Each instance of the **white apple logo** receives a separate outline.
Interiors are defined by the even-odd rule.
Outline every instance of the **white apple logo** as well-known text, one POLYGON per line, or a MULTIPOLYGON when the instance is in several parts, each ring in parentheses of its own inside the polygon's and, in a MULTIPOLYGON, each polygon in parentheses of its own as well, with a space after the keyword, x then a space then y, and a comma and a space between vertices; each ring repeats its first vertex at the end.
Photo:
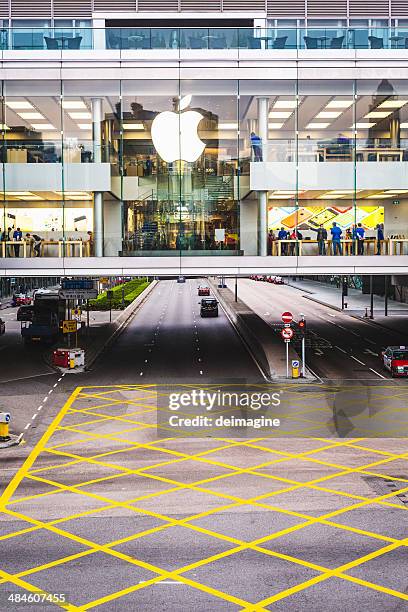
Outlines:
MULTIPOLYGON (((189 162, 195 162, 200 156, 205 148, 205 144, 198 136, 197 129, 199 122, 204 118, 199 112, 190 110, 189 111, 177 113, 169 111, 163 112, 156 116, 152 123, 151 130, 152 140, 157 152, 163 160, 169 163, 179 160, 183 160, 189 162)), ((180 100, 180 111, 188 107, 191 101, 191 96, 186 96, 180 100)))

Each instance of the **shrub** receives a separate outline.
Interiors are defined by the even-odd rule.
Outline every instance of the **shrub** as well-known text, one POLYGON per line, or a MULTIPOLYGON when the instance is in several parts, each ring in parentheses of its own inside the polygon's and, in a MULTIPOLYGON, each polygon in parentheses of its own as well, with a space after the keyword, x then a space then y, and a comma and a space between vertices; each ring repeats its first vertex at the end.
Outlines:
POLYGON ((106 291, 102 293, 95 299, 89 301, 90 309, 93 310, 103 311, 111 309, 122 309, 122 286, 124 290, 124 306, 127 306, 137 298, 150 283, 144 278, 142 279, 135 279, 123 284, 115 286, 111 291, 113 293, 111 301, 107 299, 107 295, 106 291))

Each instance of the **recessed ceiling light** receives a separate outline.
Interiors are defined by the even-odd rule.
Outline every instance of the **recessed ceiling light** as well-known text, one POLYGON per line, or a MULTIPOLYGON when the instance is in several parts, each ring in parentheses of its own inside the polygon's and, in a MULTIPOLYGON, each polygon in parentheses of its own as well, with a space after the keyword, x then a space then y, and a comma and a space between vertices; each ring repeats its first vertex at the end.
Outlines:
POLYGON ((274 119, 281 119, 285 118, 286 119, 290 117, 292 115, 293 111, 271 111, 269 114, 269 118, 274 119))
POLYGON ((18 112, 17 114, 22 118, 26 120, 31 120, 35 119, 39 120, 43 120, 45 119, 43 115, 41 113, 37 112, 18 112))
POLYGON ((5 194, 7 196, 29 196, 33 195, 32 192, 22 191, 16 191, 12 192, 6 191, 5 194))
MULTIPOLYGON (((238 129, 238 123, 219 123, 218 126, 219 129, 236 130, 238 129)), ((141 129, 144 129, 143 123, 141 129)))
POLYGON ((88 192, 78 191, 65 191, 63 192, 59 191, 54 192, 58 195, 80 196, 86 196, 90 194, 88 192))
POLYGON ((45 131, 54 130, 56 129, 53 125, 48 123, 43 123, 45 124, 31 124, 34 129, 41 131, 45 131))
POLYGON ((366 199, 380 199, 391 198, 392 196, 392 194, 379 194, 377 195, 372 195, 366 196, 365 200, 366 199))
POLYGON ((32 104, 26 101, 14 101, 10 100, 5 102, 8 107, 14 110, 20 109, 22 110, 27 109, 25 110, 33 108, 32 104))
POLYGON ((393 113, 390 111, 372 111, 363 116, 366 118, 370 119, 371 118, 376 119, 380 119, 385 118, 391 114, 393 113))
POLYGON ((77 126, 82 130, 92 130, 92 124, 86 123, 88 124, 84 124, 82 123, 77 126))
POLYGON ((125 130, 144 130, 144 124, 142 123, 123 123, 121 127, 125 130))
POLYGON ((273 108, 281 108, 283 109, 288 108, 288 109, 292 108, 296 108, 297 104, 297 100, 277 100, 273 106, 273 108))
POLYGON ((20 200, 31 201, 35 201, 42 200, 44 199, 39 196, 35 195, 31 195, 27 196, 19 196, 16 198, 20 200))
POLYGON ((305 127, 308 129, 323 129, 327 128, 330 124, 330 123, 311 122, 305 127))
POLYGON ((387 190, 383 193, 394 194, 399 194, 408 193, 408 190, 402 189, 393 189, 391 190, 387 190))
POLYGON ((277 123, 273 122, 275 123, 268 123, 268 128, 271 130, 277 129, 281 129, 283 127, 283 123, 277 123))
POLYGON ((275 199, 277 200, 286 199, 290 199, 294 197, 291 195, 270 195, 269 198, 271 200, 275 199))
POLYGON ((379 105, 378 108, 400 108, 406 104, 408 103, 408 100, 386 100, 379 105))
POLYGON ((374 122, 359 122, 355 124, 352 127, 359 129, 364 129, 373 127, 377 124, 374 122))
POLYGON ((92 118, 92 114, 89 112, 69 112, 69 116, 73 119, 90 119, 92 118))
POLYGON ((400 128, 407 129, 408 127, 408 122, 404 122, 400 123, 400 128))
POLYGON ((87 108, 85 104, 80 100, 64 100, 60 103, 64 109, 85 109, 87 108))
POLYGON ((326 106, 326 108, 347 108, 353 104, 353 100, 331 100, 326 106))
POLYGON ((326 119, 330 119, 339 117, 342 113, 341 111, 320 111, 316 116, 316 118, 326 119))

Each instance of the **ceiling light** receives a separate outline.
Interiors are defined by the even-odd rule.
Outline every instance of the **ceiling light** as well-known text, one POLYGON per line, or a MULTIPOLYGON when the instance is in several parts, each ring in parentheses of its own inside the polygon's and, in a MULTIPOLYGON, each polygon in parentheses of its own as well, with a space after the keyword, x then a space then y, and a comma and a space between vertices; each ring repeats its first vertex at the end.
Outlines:
MULTIPOLYGON (((219 123, 218 126, 219 129, 236 130, 238 129, 238 123, 219 123)), ((143 125, 142 128, 143 130, 143 125)))
POLYGON ((286 199, 290 199, 294 197, 291 195, 270 195, 269 198, 271 200, 275 199, 277 200, 286 199))
POLYGON ((393 189, 391 190, 387 190, 383 193, 394 194, 399 194, 408 193, 408 190, 402 189, 393 189))
POLYGON ((44 199, 39 196, 35 195, 31 195, 27 196, 21 196, 17 197, 17 199, 27 201, 35 201, 42 200, 44 199))
POLYGON ((123 123, 121 127, 125 130, 144 130, 144 124, 142 123, 123 123))
POLYGON ((46 131, 53 130, 57 129, 51 124, 47 123, 43 124, 31 124, 34 129, 41 131, 46 131))
POLYGON ((78 191, 65 191, 63 192, 59 191, 54 192, 59 195, 81 196, 86 196, 90 194, 88 192, 78 191))
POLYGON ((311 122, 305 127, 308 129, 323 129, 327 128, 330 124, 330 123, 311 122))
POLYGON ((375 126, 377 124, 374 122, 358 122, 355 124, 353 124, 352 128, 363 129, 370 128, 375 126))
POLYGON ((283 123, 268 123, 268 127, 270 130, 277 129, 281 129, 283 127, 283 123))
POLYGON ((92 118, 92 114, 89 112, 69 112, 69 116, 73 119, 90 119, 92 118))
POLYGON ((14 110, 19 109, 23 110, 24 109, 31 109, 33 108, 32 104, 26 101, 5 101, 6 105, 10 108, 14 110))
POLYGON ((400 128, 405 129, 407 129, 408 127, 408 122, 403 122, 401 123, 400 124, 400 128))
POLYGON ((290 117, 292 115, 293 111, 271 111, 269 114, 269 118, 274 119, 286 119, 290 117))
POLYGON ((378 195, 374 195, 366 196, 366 199, 380 199, 391 198, 392 196, 392 194, 387 194, 389 195, 384 194, 380 194, 378 195))
POLYGON ((9 130, 10 128, 5 124, 0 124, 0 130, 9 130))
POLYGON ((7 196, 29 196, 34 195, 30 192, 24 191, 20 191, 10 192, 6 191, 5 194, 7 196))
POLYGON ((353 104, 353 100, 331 100, 326 106, 326 108, 347 108, 353 104))
POLYGON ((39 120, 43 120, 45 119, 43 115, 41 113, 37 112, 18 112, 17 114, 22 118, 26 120, 31 120, 35 119, 39 120))
POLYGON ((379 105, 378 108, 400 108, 406 104, 408 103, 408 100, 386 100, 379 105))
POLYGON ((342 113, 341 111, 321 111, 323 112, 319 112, 316 116, 316 118, 326 119, 330 119, 339 117, 342 113))
POLYGON ((92 200, 92 196, 88 194, 89 195, 83 196, 69 196, 69 199, 74 200, 78 200, 82 201, 87 200, 92 200))
POLYGON ((79 123, 78 126, 81 130, 92 130, 92 124, 86 123, 88 124, 79 123))
POLYGON ((382 119, 388 116, 393 113, 390 111, 372 111, 363 116, 366 118, 382 119))
POLYGON ((297 104, 297 100, 277 100, 273 106, 273 108, 283 108, 281 109, 290 108, 296 108, 297 104))
POLYGON ((85 109, 87 108, 85 104, 80 100, 64 100, 60 103, 64 109, 85 109))

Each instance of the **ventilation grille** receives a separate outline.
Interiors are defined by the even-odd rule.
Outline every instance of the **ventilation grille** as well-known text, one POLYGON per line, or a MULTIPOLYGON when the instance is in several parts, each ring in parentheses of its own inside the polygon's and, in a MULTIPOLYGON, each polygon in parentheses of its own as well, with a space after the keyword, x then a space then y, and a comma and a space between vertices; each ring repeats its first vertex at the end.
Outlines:
POLYGON ((405 0, 391 0, 391 13, 393 17, 404 17, 408 16, 408 2, 405 0))
MULTIPOLYGON (((307 17, 318 17, 331 16, 340 18, 347 16, 347 0, 337 0, 330 2, 326 2, 322 3, 321 0, 307 0, 307 17)), ((302 15, 299 15, 300 18, 302 15)))
POLYGON ((44 17, 51 18, 51 0, 36 0, 30 4, 30 7, 28 8, 27 0, 11 0, 11 11, 13 17, 21 17, 28 18, 44 17))
POLYGON ((92 15, 92 0, 53 0, 53 9, 54 17, 68 17, 72 18, 91 17, 92 15))
POLYGON ((181 11, 190 12, 208 12, 212 11, 217 12, 221 11, 221 0, 206 0, 205 2, 198 0, 180 0, 180 7, 181 11))
POLYGON ((9 0, 0 0, 0 16, 1 18, 5 18, 9 17, 9 0))
POLYGON ((245 12, 266 11, 266 0, 223 0, 223 11, 245 12))
POLYGON ((137 4, 137 8, 139 12, 177 12, 179 8, 178 4, 178 0, 138 0, 137 4))
POLYGON ((136 12, 136 0, 93 0, 93 10, 96 12, 103 12, 101 11, 110 12, 136 12))
POLYGON ((294 17, 305 18, 305 0, 291 0, 290 2, 287 0, 268 0, 267 3, 268 16, 273 17, 294 17))
POLYGON ((389 13, 389 0, 370 0, 370 3, 366 0, 349 0, 349 10, 350 16, 363 16, 368 18, 373 17, 388 17, 389 13))

